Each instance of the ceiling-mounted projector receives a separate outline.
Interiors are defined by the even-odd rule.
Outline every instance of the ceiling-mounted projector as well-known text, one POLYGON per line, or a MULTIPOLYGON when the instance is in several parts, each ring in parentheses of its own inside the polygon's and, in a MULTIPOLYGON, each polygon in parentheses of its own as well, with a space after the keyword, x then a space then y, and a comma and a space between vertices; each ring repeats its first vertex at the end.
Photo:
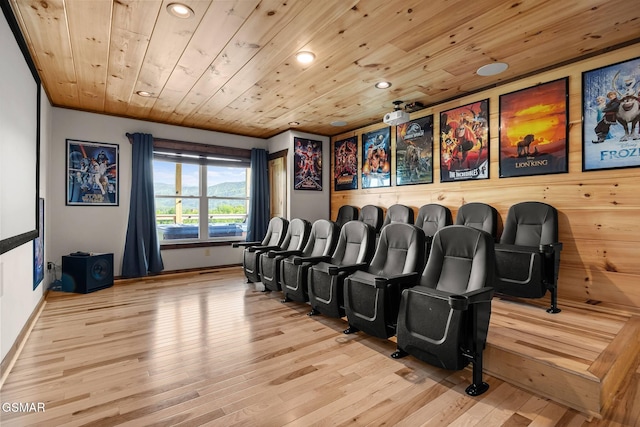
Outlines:
POLYGON ((406 123, 411 120, 409 114, 403 110, 395 110, 395 111, 385 114, 383 121, 386 124, 394 126, 406 123))
POLYGON ((393 103, 395 107, 393 112, 385 114, 382 121, 386 124, 394 126, 409 122, 410 118, 409 113, 404 110, 400 106, 404 101, 394 101, 393 103))

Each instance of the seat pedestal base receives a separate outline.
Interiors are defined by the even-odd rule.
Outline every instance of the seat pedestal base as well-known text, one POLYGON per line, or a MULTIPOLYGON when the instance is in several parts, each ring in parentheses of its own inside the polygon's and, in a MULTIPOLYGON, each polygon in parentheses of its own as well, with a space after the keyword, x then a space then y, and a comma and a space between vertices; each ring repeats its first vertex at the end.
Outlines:
POLYGON ((351 334, 355 333, 359 331, 359 329, 353 326, 348 326, 350 327, 346 329, 342 332, 345 334, 351 334))
POLYGON ((397 359, 403 358, 409 355, 410 354, 404 351, 405 350, 397 349, 395 352, 390 355, 392 358, 397 359))
POLYGON ((480 382, 479 384, 475 384, 475 383, 468 386, 465 390, 466 393, 471 396, 478 396, 482 394, 488 390, 489 389, 489 385, 485 382, 480 382))

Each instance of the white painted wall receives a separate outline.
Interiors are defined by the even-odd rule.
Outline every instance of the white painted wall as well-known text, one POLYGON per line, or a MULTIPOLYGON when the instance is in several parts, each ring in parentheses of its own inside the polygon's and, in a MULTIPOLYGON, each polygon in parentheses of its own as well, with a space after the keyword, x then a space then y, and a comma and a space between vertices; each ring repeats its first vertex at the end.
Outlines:
MULTIPOLYGON (((1 255, 0 256, 0 360, 3 360, 13 345, 20 332, 42 298, 49 284, 53 279, 53 274, 47 274, 44 279, 34 291, 33 286, 33 242, 29 242, 1 255)), ((45 235, 45 258, 52 246, 50 237, 51 221, 47 211, 47 199, 46 194, 49 187, 47 180, 49 148, 52 118, 51 116, 52 108, 48 101, 46 94, 42 90, 40 157, 40 197, 45 198, 45 219, 44 223, 45 235)), ((2 117, 0 117, 0 130, 2 127, 2 117)))
MULTIPOLYGON (((267 148, 267 140, 195 129, 57 108, 53 108, 53 127, 49 173, 50 186, 48 207, 50 211, 52 227, 50 240, 53 244, 47 258, 60 265, 62 256, 77 251, 114 253, 115 275, 120 275, 128 219, 130 192, 132 149, 125 133, 143 132, 162 138, 240 148, 267 148), (120 202, 118 207, 92 206, 65 206, 65 171, 66 139, 72 139, 115 144, 119 144, 119 180, 120 202)), ((228 246, 161 251, 166 271, 242 263, 241 249, 233 249, 228 246)))
POLYGON ((330 148, 330 138, 328 137, 295 131, 288 131, 272 137, 268 140, 269 148, 269 152, 274 153, 288 148, 287 161, 287 200, 288 198, 287 219, 298 218, 306 219, 313 223, 316 219, 330 219, 330 161, 331 157, 330 148), (322 177, 322 191, 296 190, 293 189, 294 139, 296 137, 320 141, 322 142, 322 162, 323 166, 322 177))
MULTIPOLYGON (((329 218, 329 188, 330 142, 328 137, 289 131, 267 140, 193 129, 51 107, 44 92, 41 127, 40 194, 45 200, 45 260, 61 267, 62 256, 78 250, 92 252, 114 252, 115 276, 120 275, 128 217, 131 171, 131 145, 124 134, 138 132, 150 133, 157 137, 240 148, 263 148, 273 152, 288 148, 288 218, 304 218, 310 221, 329 218), (119 181, 120 202, 118 207, 90 206, 65 206, 66 164, 66 142, 67 138, 88 141, 119 144, 119 181), (292 189, 293 159, 293 140, 295 136, 323 141, 323 191, 301 191, 292 189)), ((48 273, 38 288, 33 291, 33 244, 30 242, 0 256, 0 310, 1 328, 0 337, 1 357, 4 358, 54 278, 53 271, 48 273)), ((242 259, 241 249, 233 249, 229 246, 161 251, 166 271, 241 263, 242 259)))

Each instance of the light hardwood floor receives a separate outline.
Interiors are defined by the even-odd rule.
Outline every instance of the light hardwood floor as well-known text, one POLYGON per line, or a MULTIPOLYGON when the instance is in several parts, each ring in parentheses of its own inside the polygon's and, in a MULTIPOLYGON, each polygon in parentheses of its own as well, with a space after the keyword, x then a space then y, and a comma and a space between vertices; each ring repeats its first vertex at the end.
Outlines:
POLYGON ((394 340, 380 340, 361 333, 348 336, 341 334, 345 320, 305 316, 310 307, 300 303, 280 304, 281 292, 262 293, 260 284, 246 284, 240 268, 233 267, 193 274, 181 274, 118 284, 112 288, 85 295, 50 292, 47 303, 1 391, 1 403, 26 402, 45 402, 45 412, 17 413, 0 412, 1 426, 202 426, 285 426, 392 425, 415 426, 638 426, 640 417, 640 369, 631 376, 625 393, 620 395, 610 412, 601 420, 589 421, 581 414, 492 377, 485 377, 492 388, 477 399, 463 393, 471 375, 470 369, 455 372, 434 368, 411 357, 395 360, 388 356, 395 348, 394 340))

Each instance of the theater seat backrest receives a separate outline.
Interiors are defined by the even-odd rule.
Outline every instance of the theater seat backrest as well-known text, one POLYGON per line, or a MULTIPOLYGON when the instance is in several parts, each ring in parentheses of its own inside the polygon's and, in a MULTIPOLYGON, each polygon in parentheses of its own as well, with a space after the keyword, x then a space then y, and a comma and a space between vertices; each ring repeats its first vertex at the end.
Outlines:
POLYGON ((432 237, 439 229, 452 224, 452 216, 450 211, 447 207, 437 204, 427 204, 420 207, 415 224, 423 230, 426 236, 432 237))
POLYGON ((547 204, 539 202, 523 202, 512 206, 508 212, 500 242, 502 244, 509 244, 523 246, 531 246, 536 247, 542 244, 551 244, 558 241, 558 222, 556 209, 547 204))

